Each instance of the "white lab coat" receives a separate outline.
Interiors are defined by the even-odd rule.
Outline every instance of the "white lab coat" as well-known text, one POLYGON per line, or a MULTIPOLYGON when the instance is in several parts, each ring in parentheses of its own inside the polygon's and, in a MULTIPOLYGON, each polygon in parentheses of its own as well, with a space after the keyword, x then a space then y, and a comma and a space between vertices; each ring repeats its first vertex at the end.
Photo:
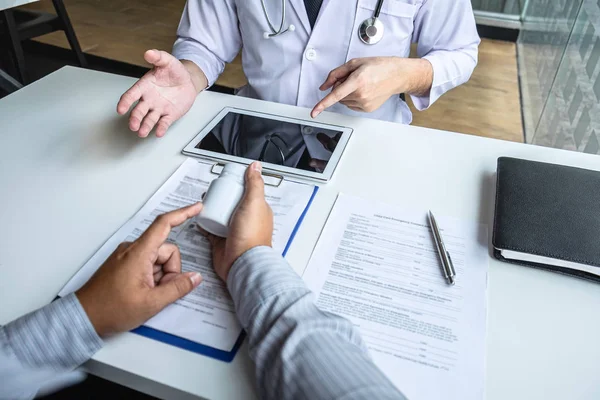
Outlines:
MULTIPOLYGON (((385 0, 379 18, 386 27, 382 41, 374 45, 363 44, 358 37, 358 26, 372 15, 378 0, 324 0, 313 30, 311 30, 303 0, 287 0, 286 27, 292 23, 297 30, 269 39, 263 37, 264 32, 270 31, 259 0, 188 0, 182 16, 173 53, 178 58, 194 61, 205 74, 211 86, 223 71, 226 62, 231 62, 242 48, 243 70, 250 83, 237 94, 260 99, 311 108, 328 93, 318 90, 330 71, 353 58, 380 56, 409 57, 411 42, 416 42, 418 56, 428 59, 433 66, 434 76, 432 88, 428 96, 412 97, 417 110, 426 109, 447 91, 467 81, 477 63, 479 39, 470 0, 385 0)), ((408 124, 413 120, 409 107, 397 96, 393 96, 377 110, 368 114, 353 111, 341 104, 331 107, 329 111, 399 122, 408 124)), ((281 15, 281 0, 265 0, 273 24, 278 27, 281 15)))

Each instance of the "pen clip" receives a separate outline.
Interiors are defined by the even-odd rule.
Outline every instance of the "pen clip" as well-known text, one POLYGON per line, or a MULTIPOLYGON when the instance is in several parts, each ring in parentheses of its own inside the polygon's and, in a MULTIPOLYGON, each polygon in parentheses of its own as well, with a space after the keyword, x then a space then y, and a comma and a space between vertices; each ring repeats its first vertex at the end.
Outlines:
POLYGON ((455 283, 455 271, 451 257, 444 244, 439 227, 436 220, 431 211, 428 212, 429 220, 431 229, 434 239, 441 264, 443 276, 449 284, 454 285, 455 283))
POLYGON ((451 277, 454 278, 455 274, 456 275, 452 259, 449 252, 446 249, 446 254, 448 261, 449 271, 448 271, 451 277))

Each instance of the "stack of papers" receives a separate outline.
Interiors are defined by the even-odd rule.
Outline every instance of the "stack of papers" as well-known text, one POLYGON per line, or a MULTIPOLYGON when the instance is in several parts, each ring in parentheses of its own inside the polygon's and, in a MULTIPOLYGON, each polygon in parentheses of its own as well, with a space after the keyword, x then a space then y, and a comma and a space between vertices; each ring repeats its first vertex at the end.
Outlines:
MULTIPOLYGON (((199 231, 194 221, 190 220, 171 232, 169 241, 178 245, 181 253, 183 272, 192 271, 202 273, 203 283, 186 297, 167 307, 135 332, 163 341, 224 360, 231 361, 241 341, 242 329, 237 320, 233 303, 224 284, 213 270, 209 243, 199 231)), ((122 226, 78 272, 58 294, 62 297, 77 290, 89 279, 121 242, 136 240, 148 227, 158 215, 198 202, 216 175, 210 172, 213 164, 189 158, 131 219, 122 226)), ((283 179, 279 187, 265 186, 265 193, 274 215, 273 247, 284 254, 317 190, 315 186, 283 179)))
POLYGON ((317 304, 321 309, 346 317, 358 328, 375 362, 395 385, 411 400, 451 399, 480 399, 484 397, 484 377, 486 321, 486 294, 488 259, 486 226, 475 222, 469 223, 446 218, 438 218, 444 242, 452 258, 456 272, 456 286, 449 286, 443 278, 439 259, 427 218, 427 210, 407 212, 395 207, 343 195, 339 195, 303 277, 308 286, 317 294, 317 304))

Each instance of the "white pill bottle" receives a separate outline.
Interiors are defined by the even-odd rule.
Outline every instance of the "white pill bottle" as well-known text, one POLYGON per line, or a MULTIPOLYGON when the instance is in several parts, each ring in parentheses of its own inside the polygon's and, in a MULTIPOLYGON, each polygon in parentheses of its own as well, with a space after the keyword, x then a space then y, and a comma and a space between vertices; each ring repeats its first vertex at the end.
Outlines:
POLYGON ((228 236, 230 219, 242 198, 244 194, 244 178, 246 169, 245 165, 234 163, 228 163, 224 167, 219 177, 212 181, 203 199, 203 209, 196 218, 196 223, 204 230, 214 235, 224 238, 228 236))

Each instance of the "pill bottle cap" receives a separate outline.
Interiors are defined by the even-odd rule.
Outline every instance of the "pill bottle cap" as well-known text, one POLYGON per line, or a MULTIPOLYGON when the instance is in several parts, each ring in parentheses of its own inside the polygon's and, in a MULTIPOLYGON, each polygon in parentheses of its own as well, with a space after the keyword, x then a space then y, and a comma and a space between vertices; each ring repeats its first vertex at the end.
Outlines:
POLYGON ((231 178, 235 179, 238 183, 243 184, 244 182, 244 178, 247 166, 235 163, 227 163, 224 167, 220 175, 221 177, 226 178, 231 178))

